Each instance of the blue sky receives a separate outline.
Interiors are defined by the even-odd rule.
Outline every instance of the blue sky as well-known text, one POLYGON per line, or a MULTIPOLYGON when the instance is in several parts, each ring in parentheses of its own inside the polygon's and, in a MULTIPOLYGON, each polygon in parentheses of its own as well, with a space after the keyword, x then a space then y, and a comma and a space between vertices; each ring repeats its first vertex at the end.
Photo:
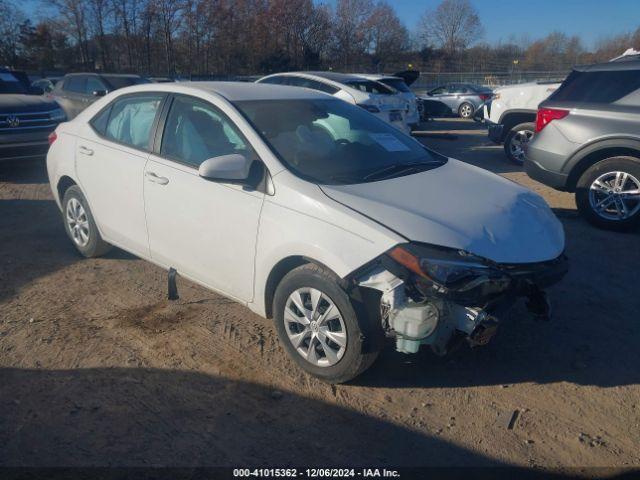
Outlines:
MULTIPOLYGON (((524 35, 531 40, 539 39, 556 30, 571 35, 577 35, 583 40, 586 47, 590 48, 601 38, 634 30, 640 26, 640 0, 471 0, 472 4, 477 8, 485 31, 484 40, 490 43, 508 40, 511 35, 518 37, 524 35)), ((435 8, 441 0, 387 0, 395 9, 401 19, 409 29, 414 30, 424 10, 435 8)), ((38 0, 25 0, 15 2, 26 10, 27 14, 37 16, 37 12, 42 10, 42 3, 38 0)), ((319 3, 335 4, 335 0, 315 0, 319 3)))
MULTIPOLYGON (((591 47, 598 39, 609 36, 634 30, 640 26, 640 0, 470 0, 478 11, 485 31, 484 40, 490 43, 505 41, 513 34, 519 37, 524 34, 531 40, 536 40, 556 30, 569 35, 577 35, 583 40, 586 47, 591 47)), ((415 28, 422 13, 428 9, 434 9, 441 0, 387 0, 395 9, 401 19, 410 30, 415 28)), ((335 0, 325 0, 321 3, 335 4, 335 0)))

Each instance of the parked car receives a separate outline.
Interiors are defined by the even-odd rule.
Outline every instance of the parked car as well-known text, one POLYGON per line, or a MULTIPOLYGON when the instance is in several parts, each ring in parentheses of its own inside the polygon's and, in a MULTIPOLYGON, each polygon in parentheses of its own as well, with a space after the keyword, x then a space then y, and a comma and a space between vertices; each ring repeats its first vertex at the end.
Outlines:
POLYGON ((479 107, 491 97, 492 93, 491 89, 484 87, 470 84, 460 83, 450 83, 452 84, 441 85, 417 96, 424 102, 424 111, 426 115, 431 116, 455 114, 464 119, 471 118, 478 107, 479 107))
POLYGON ((407 124, 412 129, 418 126, 420 122, 420 116, 418 106, 418 98, 410 89, 404 79, 397 76, 378 74, 357 74, 364 78, 382 83, 397 91, 401 97, 405 99, 407 103, 405 118, 407 124))
POLYGON ((506 156, 512 162, 518 165, 522 165, 524 161, 524 148, 534 135, 535 124, 538 105, 560 86, 560 82, 544 81, 505 86, 495 90, 492 97, 483 107, 482 114, 484 122, 487 126, 489 139, 498 144, 503 143, 506 156))
POLYGON ((56 84, 60 79, 60 77, 46 77, 48 78, 43 78, 36 80, 31 83, 31 87, 41 89, 44 94, 50 93, 54 89, 56 84))
POLYGON ((65 75, 63 79, 57 83, 54 89, 51 93, 52 97, 60 104, 69 119, 73 118, 99 98, 114 90, 133 85, 149 83, 149 80, 138 75, 105 74, 89 73, 74 73, 65 75))
POLYGON ((18 72, 2 69, 0 73, 0 160, 24 160, 44 158, 48 148, 47 138, 60 122, 65 120, 64 112, 55 101, 41 96, 41 91, 30 86, 26 75, 22 72, 18 72))
POLYGON ((359 106, 386 122, 403 131, 410 131, 405 117, 406 111, 406 102, 396 91, 391 89, 384 84, 355 75, 331 72, 289 72, 270 75, 260 78, 255 82, 271 84, 294 86, 308 88, 329 94, 348 102, 359 106))
POLYGON ((355 106, 311 89, 235 82, 205 82, 199 83, 142 85, 113 92, 55 131, 47 162, 50 184, 69 237, 82 256, 95 257, 117 246, 169 270, 169 282, 177 273, 242 303, 261 316, 273 318, 282 344, 298 365, 311 374, 333 383, 352 379, 372 364, 388 335, 396 337, 396 349, 412 354, 424 343, 443 355, 456 338, 467 338, 474 345, 487 343, 497 326, 496 318, 520 296, 529 297, 529 305, 538 316, 548 313, 543 288, 559 280, 566 271, 563 227, 540 196, 502 177, 428 150, 421 143, 355 106))
POLYGON ((575 193, 578 210, 590 223, 603 228, 623 230, 640 225, 640 60, 614 62, 576 67, 559 88, 538 109, 534 139, 527 145, 525 168, 529 176, 554 188, 575 193))

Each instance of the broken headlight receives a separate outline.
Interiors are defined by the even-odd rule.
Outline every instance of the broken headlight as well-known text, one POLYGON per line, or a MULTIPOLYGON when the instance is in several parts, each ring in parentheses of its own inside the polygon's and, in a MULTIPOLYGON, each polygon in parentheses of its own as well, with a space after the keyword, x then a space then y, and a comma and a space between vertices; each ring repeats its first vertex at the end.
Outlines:
POLYGON ((510 285, 510 277, 496 266, 487 260, 464 251, 453 249, 422 244, 411 243, 397 246, 388 252, 388 256, 414 274, 413 278, 415 286, 424 296, 449 296, 461 301, 475 302, 492 294, 504 291, 510 285))

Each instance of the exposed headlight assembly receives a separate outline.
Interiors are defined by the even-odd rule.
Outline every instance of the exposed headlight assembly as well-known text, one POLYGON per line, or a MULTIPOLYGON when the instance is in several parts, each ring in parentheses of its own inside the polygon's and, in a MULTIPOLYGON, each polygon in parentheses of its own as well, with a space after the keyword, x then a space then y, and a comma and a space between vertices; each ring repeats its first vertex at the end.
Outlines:
POLYGON ((510 277, 505 273, 485 259, 460 250, 421 244, 410 243, 397 246, 388 252, 388 256, 414 274, 415 284, 422 294, 426 295, 464 297, 469 300, 477 299, 495 293, 503 292, 510 285, 510 277))

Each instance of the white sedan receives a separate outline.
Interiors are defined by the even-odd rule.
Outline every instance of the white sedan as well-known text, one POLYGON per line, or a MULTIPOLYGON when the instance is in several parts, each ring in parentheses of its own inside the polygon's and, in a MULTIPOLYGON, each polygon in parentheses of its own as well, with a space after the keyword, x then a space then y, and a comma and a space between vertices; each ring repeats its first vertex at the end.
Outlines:
POLYGON ((255 82, 279 85, 284 85, 307 88, 330 94, 349 103, 357 105, 402 131, 411 132, 407 116, 407 102, 401 93, 386 85, 359 75, 348 74, 333 72, 306 72, 288 72, 273 74, 260 78, 255 82))
POLYGON ((82 256, 103 255, 114 245, 169 270, 170 286, 176 273, 248 306, 258 314, 272 319, 287 353, 306 371, 331 383, 353 379, 374 361, 387 336, 395 337, 397 350, 411 354, 426 344, 439 354, 446 353, 454 338, 465 338, 473 345, 486 343, 497 326, 496 317, 519 296, 528 296, 530 309, 539 317, 548 314, 543 288, 559 280, 566 271, 563 228, 541 197, 503 178, 436 153, 362 109, 313 90, 272 85, 215 83, 149 84, 117 90, 96 102, 71 121, 60 125, 51 136, 47 163, 49 179, 69 237, 82 256))

